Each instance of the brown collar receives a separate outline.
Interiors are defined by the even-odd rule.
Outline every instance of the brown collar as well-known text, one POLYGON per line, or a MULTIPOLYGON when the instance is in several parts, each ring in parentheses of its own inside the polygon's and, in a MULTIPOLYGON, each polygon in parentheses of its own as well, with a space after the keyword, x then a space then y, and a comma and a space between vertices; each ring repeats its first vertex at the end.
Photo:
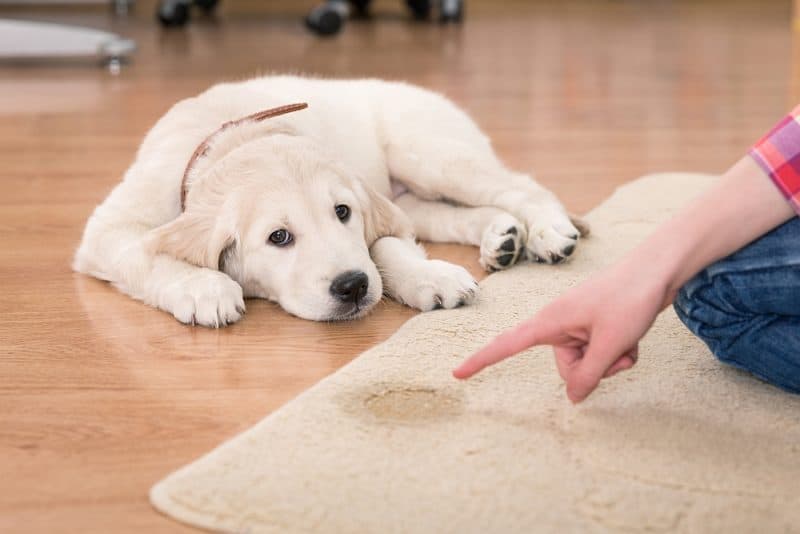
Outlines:
POLYGON ((181 192, 180 199, 181 211, 185 211, 185 203, 189 185, 188 180, 190 173, 199 159, 207 155, 212 141, 219 135, 229 128, 240 125, 247 122, 259 122, 263 120, 285 114, 304 109, 308 107, 308 103, 298 103, 278 107, 258 112, 236 120, 226 122, 220 127, 201 142, 192 155, 185 169, 181 184, 181 192))

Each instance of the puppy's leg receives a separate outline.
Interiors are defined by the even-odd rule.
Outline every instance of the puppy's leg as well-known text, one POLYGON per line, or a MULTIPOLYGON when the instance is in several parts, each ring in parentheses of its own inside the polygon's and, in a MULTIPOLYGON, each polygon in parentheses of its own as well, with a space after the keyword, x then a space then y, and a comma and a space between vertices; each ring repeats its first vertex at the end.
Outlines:
POLYGON ((533 259, 549 263, 561 262, 574 251, 580 233, 556 197, 528 176, 510 171, 497 159, 488 143, 470 143, 445 139, 406 138, 390 144, 387 153, 391 175, 418 196, 432 200, 445 199, 469 206, 494 206, 510 213, 525 223, 527 230, 526 249, 533 259))
POLYGON ((483 268, 490 272, 510 267, 524 255, 524 246, 526 242, 526 227, 517 218, 498 208, 490 207, 472 207, 458 206, 442 202, 422 200, 409 192, 395 199, 395 203, 409 216, 413 223, 417 237, 424 240, 434 242, 450 242, 471 245, 480 247, 480 263, 483 268))
POLYGON ((181 322, 187 324, 195 324, 216 328, 234 323, 240 319, 245 311, 242 287, 225 273, 210 269, 197 267, 159 253, 153 260, 152 275, 145 285, 144 302, 171 313, 181 322))
POLYGON ((122 292, 145 303, 171 313, 181 322, 212 327, 220 327, 237 321, 245 311, 242 288, 224 273, 210 269, 198 267, 162 254, 151 254, 147 242, 148 229, 129 224, 110 224, 93 216, 88 224, 84 237, 73 264, 74 269, 110 282, 122 292))
POLYGON ((375 241, 369 251, 381 274, 384 286, 384 293, 404 304, 425 311, 441 308, 452 308, 471 303, 478 295, 478 284, 464 268, 450 263, 438 260, 427 260, 423 248, 410 239, 391 237, 384 237, 375 241))

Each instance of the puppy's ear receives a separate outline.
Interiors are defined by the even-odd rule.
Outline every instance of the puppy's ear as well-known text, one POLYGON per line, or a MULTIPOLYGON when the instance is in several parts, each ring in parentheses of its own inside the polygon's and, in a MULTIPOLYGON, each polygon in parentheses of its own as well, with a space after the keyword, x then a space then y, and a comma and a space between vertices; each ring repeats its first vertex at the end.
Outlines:
POLYGON ((197 146, 184 171, 180 194, 181 210, 185 209, 190 186, 209 171, 213 166, 233 150, 251 140, 269 133, 290 133, 294 131, 285 124, 275 123, 265 120, 308 108, 307 103, 298 103, 278 107, 258 112, 223 124, 206 138, 197 146))
POLYGON ((397 206, 387 198, 365 184, 356 180, 355 190, 361 204, 365 225, 365 240, 369 248, 379 238, 388 236, 403 237, 414 237, 413 226, 407 215, 397 206))
POLYGON ((154 253, 162 253, 194 265, 211 269, 221 270, 229 266, 237 252, 238 244, 234 233, 225 229, 227 225, 222 224, 216 217, 200 214, 185 212, 173 221, 153 230, 149 237, 151 246, 154 253))

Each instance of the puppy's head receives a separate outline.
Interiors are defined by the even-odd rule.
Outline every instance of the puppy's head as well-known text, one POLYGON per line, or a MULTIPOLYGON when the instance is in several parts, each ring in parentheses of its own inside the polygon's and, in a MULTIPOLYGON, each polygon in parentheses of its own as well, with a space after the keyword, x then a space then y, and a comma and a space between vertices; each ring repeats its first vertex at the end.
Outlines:
POLYGON ((369 254, 369 248, 377 238, 389 235, 410 235, 410 225, 405 216, 395 205, 346 171, 314 141, 285 131, 275 130, 247 136, 234 131, 237 141, 225 150, 213 146, 205 162, 197 168, 185 201, 185 210, 177 219, 153 231, 155 250, 196 265, 225 272, 242 285, 245 295, 264 298, 277 302, 288 312, 303 318, 315 320, 353 319, 362 316, 382 297, 381 277, 369 254))

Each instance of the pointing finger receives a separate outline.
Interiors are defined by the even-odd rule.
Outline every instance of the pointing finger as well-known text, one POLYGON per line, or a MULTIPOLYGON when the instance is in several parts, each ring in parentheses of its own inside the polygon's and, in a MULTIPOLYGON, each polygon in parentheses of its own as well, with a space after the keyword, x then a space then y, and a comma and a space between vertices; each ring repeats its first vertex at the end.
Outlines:
POLYGON ((463 379, 468 378, 488 366, 496 363, 532 346, 550 342, 559 334, 558 330, 549 326, 547 321, 538 319, 535 317, 500 335, 487 345, 466 360, 452 372, 456 378, 463 379))

